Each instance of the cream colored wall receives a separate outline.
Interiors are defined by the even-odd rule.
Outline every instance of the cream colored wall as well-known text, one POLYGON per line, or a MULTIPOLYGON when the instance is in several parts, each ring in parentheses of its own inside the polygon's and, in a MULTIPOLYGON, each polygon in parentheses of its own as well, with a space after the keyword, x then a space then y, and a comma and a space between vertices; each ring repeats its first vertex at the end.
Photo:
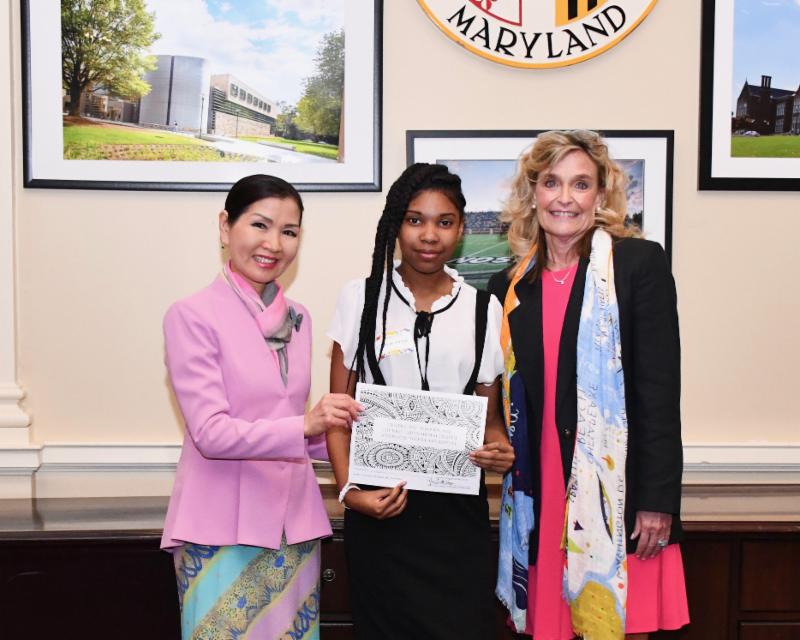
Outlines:
MULTIPOLYGON (((385 190, 404 167, 406 129, 538 129, 567 127, 675 129, 674 271, 678 285, 684 360, 684 438, 686 442, 800 442, 796 404, 798 382, 800 291, 794 271, 800 225, 800 196, 795 193, 717 193, 696 191, 700 46, 700 3, 695 0, 662 0, 639 28, 619 46, 596 59, 570 68, 547 71, 509 69, 468 54, 441 34, 412 0, 385 0, 384 28, 383 176, 385 190)), ((202 287, 214 277, 221 263, 215 222, 224 194, 22 189, 19 4, 14 0, 12 32, 15 74, 15 199, 18 381, 27 394, 23 406, 32 417, 33 442, 176 442, 180 436, 179 422, 169 395, 162 362, 161 317, 169 303, 202 287)), ((324 335, 339 287, 349 278, 363 275, 368 265, 374 226, 382 207, 383 193, 307 194, 302 253, 290 279, 290 295, 308 305, 314 320, 313 400, 327 389, 328 342, 324 335)))

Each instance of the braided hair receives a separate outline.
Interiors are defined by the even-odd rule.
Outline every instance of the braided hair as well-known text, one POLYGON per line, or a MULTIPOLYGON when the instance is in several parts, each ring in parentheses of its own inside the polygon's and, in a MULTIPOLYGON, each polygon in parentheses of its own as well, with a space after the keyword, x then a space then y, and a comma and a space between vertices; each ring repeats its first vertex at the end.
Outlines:
POLYGON ((392 288, 393 257, 397 238, 410 202, 423 191, 436 191, 447 197, 458 210, 462 220, 466 204, 459 176, 451 173, 446 166, 437 164, 417 163, 407 168, 389 189, 385 206, 376 231, 370 275, 366 278, 364 303, 360 325, 358 343, 353 363, 350 368, 355 374, 357 381, 365 382, 367 367, 375 374, 385 343, 387 314, 392 288), (374 347, 379 297, 382 285, 384 285, 385 293, 382 311, 382 327, 380 348, 376 355, 374 347))

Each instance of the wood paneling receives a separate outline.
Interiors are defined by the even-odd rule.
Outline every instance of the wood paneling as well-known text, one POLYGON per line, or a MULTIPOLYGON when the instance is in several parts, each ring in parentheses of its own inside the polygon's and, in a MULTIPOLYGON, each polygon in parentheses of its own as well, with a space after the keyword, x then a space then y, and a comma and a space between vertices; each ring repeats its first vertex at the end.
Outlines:
POLYGON ((333 620, 341 619, 350 620, 350 605, 347 568, 343 541, 338 534, 337 536, 322 542, 321 583, 321 610, 324 616, 333 620))
POLYGON ((703 639, 726 638, 730 611, 730 590, 732 575, 732 546, 729 541, 717 539, 689 539, 681 545, 686 580, 691 624, 684 630, 682 638, 703 639))
POLYGON ((800 544, 796 541, 781 541, 777 540, 763 541, 754 540, 742 542, 741 585, 741 608, 746 611, 800 611, 800 544))
POLYGON ((742 623, 739 632, 738 640, 800 640, 800 623, 742 623))
POLYGON ((83 640, 143 640, 174 640, 180 637, 177 592, 171 556, 159 550, 156 540, 135 542, 101 542, 59 544, 56 540, 41 544, 16 545, 0 543, 0 616, 3 638, 79 638, 83 640))
MULTIPOLYGON (((0 638, 108 640, 177 640, 179 636, 179 612, 171 556, 159 550, 160 530, 152 524, 163 521, 164 504, 148 499, 110 501, 86 499, 17 504, 13 501, 0 502, 0 638)), ((653 634, 650 640, 800 640, 800 525, 796 522, 688 522, 682 549, 692 623, 684 629, 653 634)), ((351 640, 352 628, 341 520, 334 520, 335 537, 322 543, 321 640, 351 640)), ((504 609, 497 603, 496 640, 523 639, 507 629, 504 609)))
POLYGON ((321 640, 353 640, 353 628, 351 624, 346 624, 322 623, 320 632, 321 640))

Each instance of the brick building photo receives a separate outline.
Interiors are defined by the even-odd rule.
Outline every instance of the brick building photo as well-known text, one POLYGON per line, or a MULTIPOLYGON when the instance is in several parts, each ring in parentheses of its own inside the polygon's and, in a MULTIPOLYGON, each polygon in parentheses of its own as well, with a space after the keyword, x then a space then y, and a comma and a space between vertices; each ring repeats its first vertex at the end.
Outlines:
POLYGON ((737 101, 736 112, 732 119, 732 133, 737 134, 753 131, 760 135, 789 134, 800 135, 800 86, 796 89, 783 89, 772 87, 772 76, 762 75, 760 86, 745 82, 737 101))

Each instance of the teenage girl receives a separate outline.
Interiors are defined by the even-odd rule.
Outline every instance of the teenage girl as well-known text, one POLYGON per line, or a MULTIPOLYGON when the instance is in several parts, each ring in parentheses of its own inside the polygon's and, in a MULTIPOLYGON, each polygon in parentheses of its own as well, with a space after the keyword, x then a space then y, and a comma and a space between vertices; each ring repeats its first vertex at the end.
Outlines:
MULTIPOLYGON (((331 392, 354 394, 356 381, 429 391, 484 395, 489 401, 484 445, 469 455, 473 465, 505 474, 515 459, 499 411, 500 381, 503 365, 499 339, 502 311, 498 300, 464 282, 457 272, 446 266, 463 234, 465 201, 459 178, 442 165, 416 164, 408 168, 391 187, 377 228, 370 276, 349 282, 341 292, 328 336, 332 338, 331 392), (398 245, 401 261, 392 261, 398 245)), ((363 639, 485 639, 493 636, 494 617, 488 506, 482 473, 480 495, 470 496, 406 490, 402 483, 392 489, 354 485, 348 482, 350 431, 345 428, 327 431, 328 450, 345 511, 345 541, 356 637, 363 639)))

